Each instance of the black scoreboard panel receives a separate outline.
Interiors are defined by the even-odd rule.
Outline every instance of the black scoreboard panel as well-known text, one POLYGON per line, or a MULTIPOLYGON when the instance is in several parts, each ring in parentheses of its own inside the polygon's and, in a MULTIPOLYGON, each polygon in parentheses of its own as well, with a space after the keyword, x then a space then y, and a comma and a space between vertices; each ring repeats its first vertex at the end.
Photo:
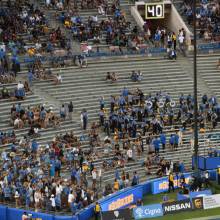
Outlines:
POLYGON ((164 18, 165 9, 164 4, 163 2, 155 2, 151 3, 146 3, 145 6, 145 18, 148 19, 159 19, 164 18))

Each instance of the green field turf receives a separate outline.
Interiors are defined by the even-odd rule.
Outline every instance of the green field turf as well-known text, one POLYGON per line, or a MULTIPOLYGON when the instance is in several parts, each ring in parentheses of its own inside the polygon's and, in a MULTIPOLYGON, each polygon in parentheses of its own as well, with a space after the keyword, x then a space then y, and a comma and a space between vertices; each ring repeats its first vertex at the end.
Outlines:
MULTIPOLYGON (((187 212, 182 212, 175 214, 163 216, 164 217, 153 218, 151 219, 157 220, 161 219, 166 220, 182 220, 195 218, 213 216, 220 215, 220 208, 214 208, 216 209, 203 210, 199 210, 187 212)), ((162 201, 162 199, 165 194, 168 195, 170 201, 171 200, 176 200, 176 195, 178 191, 177 189, 174 193, 163 193, 155 195, 148 195, 144 197, 143 201, 144 205, 147 205, 161 203, 162 201)), ((213 194, 215 194, 220 193, 220 186, 219 186, 214 183, 211 183, 214 185, 211 187, 213 194)))

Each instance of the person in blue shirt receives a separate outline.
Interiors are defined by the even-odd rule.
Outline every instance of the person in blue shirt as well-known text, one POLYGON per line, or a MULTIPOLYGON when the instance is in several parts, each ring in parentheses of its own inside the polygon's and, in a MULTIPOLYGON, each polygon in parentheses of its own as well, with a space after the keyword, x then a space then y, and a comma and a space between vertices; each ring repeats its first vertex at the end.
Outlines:
POLYGON ((1 59, 5 58, 5 53, 3 49, 0 49, 0 59, 3 60, 1 59))
POLYGON ((60 177, 61 163, 62 162, 58 159, 56 159, 55 162, 55 170, 56 176, 60 177))
POLYGON ((122 96, 120 96, 118 100, 118 103, 120 107, 121 107, 125 106, 126 102, 125 103, 125 98, 122 96))
POLYGON ((31 70, 29 70, 28 75, 28 80, 29 86, 32 86, 33 78, 34 78, 33 74, 31 70))
POLYGON ((134 186, 139 184, 139 176, 138 176, 136 171, 134 171, 134 175, 133 176, 131 185, 134 186))
POLYGON ((122 96, 127 97, 129 93, 129 91, 125 86, 124 89, 122 91, 122 96))
POLYGON ((104 97, 101 97, 99 101, 100 103, 100 110, 103 110, 105 106, 105 102, 104 97))
POLYGON ((56 195, 55 199, 56 209, 57 210, 61 210, 61 197, 56 195))
POLYGON ((159 154, 160 144, 160 139, 156 137, 153 141, 153 145, 155 150, 155 154, 159 154))
POLYGON ((100 125, 100 126, 104 126, 104 111, 102 109, 99 113, 100 125))
POLYGON ((33 140, 31 146, 32 152, 35 153, 37 152, 38 148, 38 143, 35 141, 37 140, 33 140))
POLYGON ((166 135, 162 133, 161 135, 160 133, 160 141, 162 145, 162 149, 164 150, 166 145, 166 135))
POLYGON ((11 197, 11 188, 7 185, 6 185, 3 190, 4 196, 5 201, 10 201, 11 197))
POLYGON ((119 180, 120 178, 119 170, 116 168, 115 173, 115 179, 119 180))
POLYGON ((50 177, 54 177, 55 175, 55 166, 56 165, 52 164, 51 163, 49 173, 50 177))
POLYGON ((174 136, 174 148, 176 151, 179 145, 179 134, 178 136, 177 131, 174 136))

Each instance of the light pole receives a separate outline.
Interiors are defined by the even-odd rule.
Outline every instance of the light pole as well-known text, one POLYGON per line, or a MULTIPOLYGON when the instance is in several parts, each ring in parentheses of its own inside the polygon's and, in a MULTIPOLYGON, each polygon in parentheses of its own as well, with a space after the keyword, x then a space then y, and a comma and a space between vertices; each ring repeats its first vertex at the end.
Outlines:
POLYGON ((197 91, 197 36, 196 19, 196 0, 193 0, 193 21, 194 39, 194 62, 193 60, 194 66, 194 152, 195 164, 194 168, 196 173, 198 172, 198 108, 197 91))

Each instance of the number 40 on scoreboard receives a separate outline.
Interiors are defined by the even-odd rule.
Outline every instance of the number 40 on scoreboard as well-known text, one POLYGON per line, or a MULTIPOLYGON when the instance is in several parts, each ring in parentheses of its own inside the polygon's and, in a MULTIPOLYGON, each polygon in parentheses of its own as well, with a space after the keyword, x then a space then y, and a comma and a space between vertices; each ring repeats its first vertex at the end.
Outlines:
POLYGON ((146 13, 146 19, 159 19, 164 18, 164 3, 160 2, 155 2, 153 3, 146 3, 145 7, 146 13))

